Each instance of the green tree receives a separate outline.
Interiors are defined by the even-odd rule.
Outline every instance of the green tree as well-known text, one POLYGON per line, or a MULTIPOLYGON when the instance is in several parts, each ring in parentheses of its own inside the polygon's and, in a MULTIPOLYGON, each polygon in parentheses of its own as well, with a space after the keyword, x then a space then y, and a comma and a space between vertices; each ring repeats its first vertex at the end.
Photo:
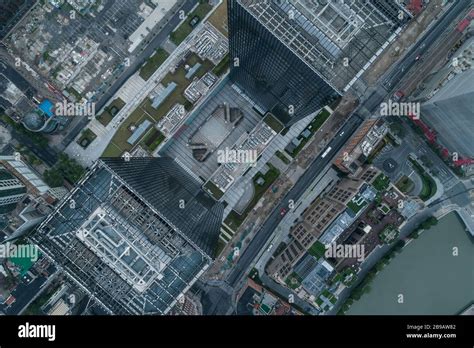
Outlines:
POLYGON ((52 187, 57 187, 62 185, 64 180, 64 178, 61 173, 57 170, 53 168, 54 169, 46 170, 44 173, 44 179, 47 184, 52 187))

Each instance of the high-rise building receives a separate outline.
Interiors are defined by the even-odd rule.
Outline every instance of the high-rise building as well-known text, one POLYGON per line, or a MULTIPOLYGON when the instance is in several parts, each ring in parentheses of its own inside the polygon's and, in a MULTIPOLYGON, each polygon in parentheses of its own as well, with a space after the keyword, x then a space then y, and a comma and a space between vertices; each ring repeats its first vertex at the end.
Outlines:
POLYGON ((360 94, 365 91, 365 84, 360 78, 376 58, 395 36, 400 27, 411 15, 394 0, 380 1, 376 0, 366 1, 361 0, 347 1, 307 0, 229 0, 228 12, 229 22, 229 38, 231 62, 230 79, 255 101, 261 112, 270 111, 288 126, 327 104, 336 97, 351 89, 360 94))
POLYGON ((448 148, 449 152, 457 152, 460 158, 474 158, 474 126, 473 121, 474 99, 474 69, 470 69, 456 75, 442 87, 437 92, 431 99, 422 104, 421 109, 422 120, 437 131, 437 138, 440 143, 448 148))
POLYGON ((2 242, 4 243, 18 239, 43 221, 52 211, 51 205, 54 201, 54 198, 47 194, 50 188, 39 176, 18 154, 15 155, 0 155, 0 214, 8 214, 8 225, 2 230, 7 237, 2 242))
POLYGON ((21 181, 4 169, 2 167, 0 170, 0 214, 4 214, 9 212, 13 210, 18 202, 24 198, 26 194, 26 188, 21 181))
POLYGON ((0 156, 0 163, 5 169, 7 171, 13 174, 27 189, 31 193, 35 196, 41 195, 47 192, 50 188, 40 177, 28 164, 24 162, 22 158, 12 155, 8 155, 6 156, 0 156))
POLYGON ((39 227, 31 237, 49 257, 53 259, 62 269, 99 303, 110 312, 116 314, 166 314, 205 270, 213 258, 222 220, 223 206, 212 199, 201 190, 199 183, 170 158, 103 158, 97 162, 71 193, 60 203, 56 209, 39 227))

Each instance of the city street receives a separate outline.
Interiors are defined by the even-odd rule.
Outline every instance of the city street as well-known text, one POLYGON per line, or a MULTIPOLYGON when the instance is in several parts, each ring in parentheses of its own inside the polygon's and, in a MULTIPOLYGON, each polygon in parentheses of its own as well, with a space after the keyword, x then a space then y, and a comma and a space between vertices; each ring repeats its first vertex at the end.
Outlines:
POLYGON ((355 131, 362 122, 362 120, 358 115, 354 114, 341 129, 340 132, 341 136, 335 137, 329 144, 327 148, 331 149, 329 155, 324 157, 318 156, 300 178, 297 182, 276 207, 268 217, 261 229, 248 246, 242 253, 232 272, 227 279, 228 283, 235 288, 246 274, 250 265, 258 253, 271 235, 282 219, 280 212, 281 208, 287 208, 290 199, 296 202, 309 186, 317 175, 324 169, 326 165, 330 163, 333 157, 342 147, 348 139, 355 131))
MULTIPOLYGON (((96 120, 92 121, 98 129, 102 129, 101 136, 96 138, 91 145, 85 149, 75 142, 70 142, 65 151, 70 156, 74 158, 84 166, 89 167, 100 157, 112 139, 116 132, 129 116, 143 101, 160 82, 163 77, 168 73, 171 63, 181 57, 188 48, 188 43, 205 23, 203 20, 186 39, 171 53, 167 59, 168 64, 162 64, 147 81, 143 81, 137 84, 137 89, 128 89, 125 85, 120 88, 124 89, 127 88, 127 95, 129 99, 125 105, 114 117, 106 127, 102 125, 96 120)), ((84 119, 83 124, 90 120, 84 119)))
MULTIPOLYGON (((267 219, 263 226, 240 257, 232 272, 227 279, 228 283, 235 288, 248 271, 250 265, 260 250, 261 250, 273 231, 279 223, 281 219, 279 212, 287 203, 289 199, 297 200, 308 184, 310 179, 317 175, 337 152, 357 128, 349 124, 355 119, 353 115, 342 129, 345 131, 345 136, 336 138, 332 140, 327 148, 332 147, 331 155, 323 159, 318 157, 312 164, 292 189, 267 219), (338 142, 344 138, 344 142, 340 143, 338 142)), ((435 42, 441 32, 444 31, 448 23, 461 13, 469 5, 465 3, 455 3, 422 39, 418 41, 416 46, 412 48, 404 58, 384 77, 383 86, 389 92, 394 85, 400 82, 410 68, 414 65, 416 56, 423 53, 429 46, 435 42)), ((369 115, 378 108, 380 104, 386 97, 386 93, 377 85, 359 107, 358 109, 367 110, 369 115)))
MULTIPOLYGON (((179 17, 179 10, 184 10, 187 14, 196 4, 198 0, 186 0, 182 7, 173 15, 157 35, 151 39, 151 41, 142 52, 137 55, 135 59, 131 60, 130 65, 107 90, 96 104, 96 111, 99 112, 123 85, 159 47, 167 40, 169 35, 181 21, 179 17)), ((89 122, 89 119, 81 119, 63 140, 61 145, 65 147, 69 145, 82 130, 86 127, 89 122)))

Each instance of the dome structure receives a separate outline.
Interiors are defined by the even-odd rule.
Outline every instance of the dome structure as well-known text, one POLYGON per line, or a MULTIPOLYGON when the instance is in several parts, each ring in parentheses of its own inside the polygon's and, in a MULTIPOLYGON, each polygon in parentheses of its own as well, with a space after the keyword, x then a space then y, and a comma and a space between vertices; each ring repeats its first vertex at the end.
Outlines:
POLYGON ((30 112, 23 118, 22 122, 23 124, 28 130, 36 132, 41 130, 45 123, 45 121, 44 117, 34 112, 30 112))

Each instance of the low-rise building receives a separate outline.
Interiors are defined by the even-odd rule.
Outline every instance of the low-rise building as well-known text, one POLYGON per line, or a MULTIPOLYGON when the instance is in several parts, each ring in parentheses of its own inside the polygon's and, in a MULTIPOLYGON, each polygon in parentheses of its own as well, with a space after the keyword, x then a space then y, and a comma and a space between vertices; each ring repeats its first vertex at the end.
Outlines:
POLYGON ((270 263, 267 268, 267 273, 273 276, 283 282, 286 277, 291 274, 293 267, 298 261, 321 236, 336 218, 346 210, 348 204, 366 182, 372 182, 379 171, 373 167, 366 167, 356 176, 352 176, 341 180, 326 193, 323 197, 319 197, 306 209, 297 223, 290 229, 290 241, 286 247, 270 263))
POLYGON ((345 173, 349 173, 356 174, 361 168, 363 164, 371 153, 375 150, 388 131, 388 129, 383 120, 379 119, 370 119, 365 121, 354 135, 349 140, 346 145, 334 161, 334 165, 340 170, 345 173))

